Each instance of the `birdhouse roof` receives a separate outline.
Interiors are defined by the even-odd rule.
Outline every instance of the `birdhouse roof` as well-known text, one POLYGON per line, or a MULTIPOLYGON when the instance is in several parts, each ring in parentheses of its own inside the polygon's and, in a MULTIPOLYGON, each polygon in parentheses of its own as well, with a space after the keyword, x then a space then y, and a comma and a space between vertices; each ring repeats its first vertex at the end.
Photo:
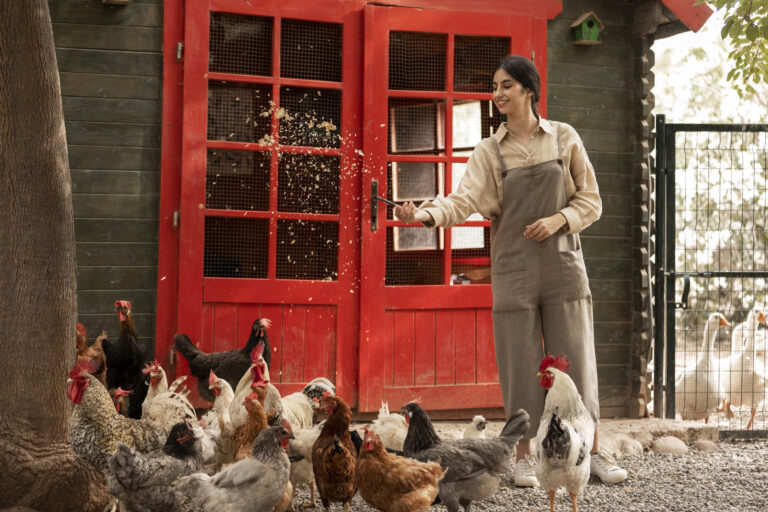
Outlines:
POLYGON ((593 17, 599 26, 599 30, 604 30, 604 25, 594 12, 588 11, 577 18, 570 26, 572 27, 576 27, 582 24, 586 20, 590 17, 593 17))

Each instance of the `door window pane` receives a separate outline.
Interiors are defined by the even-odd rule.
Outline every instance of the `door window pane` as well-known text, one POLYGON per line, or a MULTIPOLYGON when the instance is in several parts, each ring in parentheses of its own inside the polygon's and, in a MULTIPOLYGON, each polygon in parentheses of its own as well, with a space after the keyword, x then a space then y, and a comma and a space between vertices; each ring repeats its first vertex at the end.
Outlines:
POLYGON ((393 154, 415 153, 419 154, 444 154, 445 146, 445 103, 441 100, 432 100, 389 98, 389 128, 388 132, 389 146, 389 152, 393 154))
POLYGON ((510 39, 505 37, 494 37, 466 36, 456 35, 454 43, 454 90, 460 92, 491 92, 492 77, 494 69, 501 60, 510 53, 510 39))
POLYGON ((445 90, 445 68, 447 35, 443 34, 412 32, 392 31, 390 35, 389 48, 389 89, 396 90, 427 90, 440 91, 445 90))
POLYGON ((319 280, 334 281, 338 279, 338 223, 296 220, 278 220, 277 229, 277 279, 286 279, 319 280))
POLYGON ((206 208, 213 209, 255 210, 264 211, 269 210, 269 188, 270 156, 269 152, 261 152, 214 149, 209 148, 207 152, 206 171, 206 208))
POLYGON ((272 56, 273 18, 269 17, 243 15, 227 13, 211 12, 210 21, 209 64, 209 71, 234 74, 272 76, 272 56))
POLYGON ((265 219, 245 219, 214 217, 206 217, 205 222, 204 257, 204 277, 258 278, 267 278, 267 273, 269 220, 265 219))
POLYGON ((339 214, 340 164, 340 158, 336 156, 304 155, 282 153, 279 157, 278 192, 278 210, 288 212, 332 214, 339 214))
POLYGON ((278 118, 280 144, 287 145, 340 148, 341 102, 341 91, 332 89, 302 88, 298 87, 282 87, 280 94, 280 108, 276 114, 278 118))
POLYGON ((239 142, 259 142, 265 144, 269 143, 270 123, 272 110, 270 106, 271 96, 271 87, 267 85, 227 83, 225 82, 210 82, 208 94, 208 127, 207 134, 208 140, 239 142))
POLYGON ((282 77, 341 82, 342 78, 342 24, 289 19, 284 18, 281 22, 281 50, 280 73, 282 77))
POLYGON ((431 162, 393 162, 389 164, 389 169, 393 201, 420 201, 434 199, 442 189, 442 172, 443 164, 431 162))

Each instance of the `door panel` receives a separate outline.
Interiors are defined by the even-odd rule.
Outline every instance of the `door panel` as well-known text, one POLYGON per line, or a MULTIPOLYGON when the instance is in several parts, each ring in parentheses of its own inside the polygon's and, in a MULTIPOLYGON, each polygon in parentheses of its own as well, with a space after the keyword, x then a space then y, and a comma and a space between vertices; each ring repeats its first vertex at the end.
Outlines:
POLYGON ((493 346, 490 283, 490 222, 474 215, 462 226, 449 229, 405 226, 393 218, 391 206, 372 203, 372 180, 377 180, 378 194, 396 202, 420 201, 453 192, 464 173, 471 150, 503 120, 491 101, 490 74, 499 60, 510 53, 532 56, 535 50, 540 68, 546 54, 546 39, 532 39, 533 27, 546 31, 546 21, 527 17, 369 6, 365 10, 364 161, 367 172, 363 177, 363 241, 361 315, 361 411, 377 410, 382 396, 394 407, 419 396, 426 409, 451 409, 497 407, 502 405, 493 346), (378 209, 378 223, 371 223, 372 208, 378 209))
MULTIPOLYGON (((359 224, 359 119, 361 83, 361 18, 354 6, 320 0, 310 5, 272 2, 246 3, 216 0, 186 2, 186 19, 180 248, 183 258, 179 273, 178 328, 205 351, 224 351, 244 346, 256 318, 269 318, 273 323, 269 331, 272 350, 271 378, 282 392, 294 392, 314 377, 325 376, 336 383, 340 392, 354 407, 357 388, 356 356, 358 316, 359 247, 356 228, 359 224)), ((186 362, 179 358, 178 373, 187 371, 186 362)))

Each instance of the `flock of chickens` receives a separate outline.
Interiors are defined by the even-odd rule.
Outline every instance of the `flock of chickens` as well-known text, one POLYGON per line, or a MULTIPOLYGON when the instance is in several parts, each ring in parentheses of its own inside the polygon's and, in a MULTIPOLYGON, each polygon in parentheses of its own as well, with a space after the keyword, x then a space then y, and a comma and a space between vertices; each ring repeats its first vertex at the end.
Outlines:
MULTIPOLYGON (((245 347, 228 352, 203 353, 183 334, 176 335, 175 348, 188 360, 191 375, 197 377, 200 394, 214 402, 213 408, 198 420, 182 376, 169 385, 165 372, 156 361, 147 361, 137 342, 129 301, 115 302, 120 322, 120 338, 111 341, 103 334, 88 346, 84 327, 77 325, 77 362, 69 376, 67 395, 74 404, 70 426, 70 441, 76 454, 103 472, 114 499, 110 509, 133 511, 277 512, 293 509, 296 486, 310 485, 312 506, 316 508, 315 485, 326 512, 337 501, 347 512, 357 491, 372 508, 386 512, 427 511, 434 503, 442 503, 450 512, 469 511, 472 503, 493 497, 514 458, 516 444, 530 428, 529 416, 523 409, 512 415, 496 438, 485 437, 485 419, 476 415, 461 439, 440 439, 424 409, 415 401, 402 406, 402 414, 390 413, 385 403, 373 423, 361 433, 350 429, 351 411, 330 381, 322 377, 309 382, 302 391, 282 397, 269 380, 269 320, 256 319, 245 347)), ((536 472, 542 487, 549 492, 550 510, 554 510, 554 496, 560 486, 566 488, 577 511, 577 498, 589 479, 590 456, 595 426, 567 372, 569 364, 563 356, 546 356, 539 368, 540 384, 548 390, 543 417, 536 438, 536 472)))
POLYGON ((708 421, 710 414, 714 412, 723 412, 728 419, 734 417, 732 407, 748 406, 751 410, 751 416, 746 428, 752 428, 757 407, 765 399, 768 379, 760 353, 764 351, 766 346, 765 330, 758 330, 760 324, 767 325, 765 314, 758 308, 754 308, 748 314, 746 321, 733 328, 731 336, 731 349, 729 357, 719 358, 715 356, 714 347, 720 327, 731 325, 722 313, 716 312, 709 316, 704 328, 702 345, 695 364, 685 369, 677 378, 675 385, 676 410, 680 413, 683 419, 703 420, 708 421))

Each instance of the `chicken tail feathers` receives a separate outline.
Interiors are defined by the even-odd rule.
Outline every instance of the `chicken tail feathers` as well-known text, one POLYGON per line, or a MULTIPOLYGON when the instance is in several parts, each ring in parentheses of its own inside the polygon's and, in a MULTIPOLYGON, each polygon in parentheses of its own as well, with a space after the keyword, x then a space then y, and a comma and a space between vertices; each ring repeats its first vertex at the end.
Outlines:
POLYGON ((555 460, 559 459, 564 460, 568 458, 570 443, 570 436, 568 428, 564 427, 560 419, 557 415, 557 411, 553 411, 549 426, 545 437, 542 442, 542 447, 546 458, 555 460))
POLYGON ((520 409, 510 417, 499 435, 499 439, 501 439, 511 446, 516 444, 528 430, 530 426, 529 415, 525 410, 520 409))
POLYGON ((174 336, 175 341, 174 346, 187 360, 189 362, 194 359, 200 355, 204 353, 194 345, 187 335, 179 333, 174 336))

